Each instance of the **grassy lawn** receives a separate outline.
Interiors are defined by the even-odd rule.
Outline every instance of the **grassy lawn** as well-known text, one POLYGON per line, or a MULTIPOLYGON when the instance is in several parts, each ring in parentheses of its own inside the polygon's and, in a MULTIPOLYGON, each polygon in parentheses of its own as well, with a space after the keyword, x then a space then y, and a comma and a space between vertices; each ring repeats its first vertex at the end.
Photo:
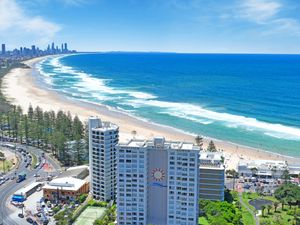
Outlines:
POLYGON ((10 170, 12 168, 13 164, 10 160, 5 160, 3 164, 3 161, 0 161, 0 171, 3 172, 4 170, 5 167, 5 170, 6 172, 10 170), (4 168, 3 167, 4 165, 4 168))
MULTIPOLYGON (((284 211, 280 206, 275 213, 273 208, 270 212, 270 214, 269 215, 266 209, 264 217, 260 216, 260 221, 262 221, 267 220, 272 222, 275 224, 277 224, 277 220, 280 220, 282 224, 294 224, 294 218, 293 214, 294 214, 295 207, 292 207, 292 209, 289 209, 288 205, 287 207, 286 205, 284 211)), ((298 214, 300 213, 300 209, 299 208, 295 210, 297 210, 298 214)))
POLYGON ((245 204, 254 212, 256 211, 254 207, 248 203, 250 202, 248 201, 259 198, 259 195, 257 193, 245 192, 242 195, 242 199, 245 204))
POLYGON ((209 225, 208 221, 207 220, 204 216, 200 216, 202 217, 199 217, 198 224, 201 225, 209 225))
POLYGON ((255 221, 253 217, 249 211, 248 213, 248 210, 244 207, 242 207, 242 218, 243 224, 248 225, 255 225, 255 221))
POLYGON ((37 164, 37 158, 35 154, 30 154, 32 158, 31 165, 31 169, 34 169, 36 164, 37 164))
POLYGON ((75 222, 74 225, 93 225, 94 221, 99 218, 103 215, 106 209, 107 208, 101 207, 88 206, 80 215, 75 222))
MULTIPOLYGON (((259 218, 260 222, 267 221, 269 221, 271 225, 272 224, 293 224, 294 222, 294 212, 295 208, 290 209, 288 205, 285 205, 284 210, 282 210, 282 205, 280 204, 281 205, 277 208, 277 212, 276 213, 273 206, 268 215, 268 213, 267 208, 264 212, 264 217, 260 216, 259 218)), ((260 198, 273 201, 273 202, 276 201, 276 198, 272 196, 260 196, 256 193, 243 193, 243 202, 248 205, 251 209, 255 210, 254 207, 249 204, 249 200, 256 199, 260 198)), ((249 217, 243 210, 243 220, 244 224, 255 224, 255 223, 249 212, 249 217)), ((296 209, 298 214, 300 214, 300 208, 296 209)))

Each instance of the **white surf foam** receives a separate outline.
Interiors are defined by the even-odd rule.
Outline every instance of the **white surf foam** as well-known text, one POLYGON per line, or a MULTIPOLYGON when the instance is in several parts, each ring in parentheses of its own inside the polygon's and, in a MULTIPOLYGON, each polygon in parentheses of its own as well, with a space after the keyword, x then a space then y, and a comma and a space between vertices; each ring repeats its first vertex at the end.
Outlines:
POLYGON ((129 100, 128 103, 133 105, 136 107, 151 106, 161 108, 166 112, 174 116, 187 118, 191 120, 200 119, 208 119, 212 121, 216 121, 220 122, 229 127, 237 127, 246 129, 251 130, 257 130, 261 131, 267 135, 273 134, 273 137, 281 138, 291 140, 300 140, 300 129, 295 127, 291 127, 280 124, 274 124, 261 121, 254 118, 245 117, 243 116, 230 114, 228 113, 216 112, 205 109, 200 106, 186 103, 164 102, 166 101, 150 100, 145 101, 143 100, 129 100))
POLYGON ((69 74, 78 79, 78 82, 74 86, 78 88, 82 92, 86 92, 98 99, 100 103, 106 100, 114 100, 120 105, 124 104, 129 105, 136 109, 143 107, 157 107, 161 109, 159 113, 166 113, 172 116, 178 117, 207 125, 215 122, 222 123, 226 126, 232 128, 242 128, 249 131, 259 131, 266 135, 289 140, 300 140, 300 129, 295 127, 291 127, 280 124, 274 124, 265 122, 252 118, 222 112, 218 112, 206 109, 198 105, 183 103, 160 101, 156 100, 157 97, 151 94, 134 90, 122 89, 116 89, 108 85, 111 80, 96 78, 82 71, 78 71, 68 66, 63 65, 59 60, 63 57, 58 57, 50 60, 49 63, 51 66, 55 67, 54 72, 69 74), (117 100, 121 100, 118 103, 117 100))

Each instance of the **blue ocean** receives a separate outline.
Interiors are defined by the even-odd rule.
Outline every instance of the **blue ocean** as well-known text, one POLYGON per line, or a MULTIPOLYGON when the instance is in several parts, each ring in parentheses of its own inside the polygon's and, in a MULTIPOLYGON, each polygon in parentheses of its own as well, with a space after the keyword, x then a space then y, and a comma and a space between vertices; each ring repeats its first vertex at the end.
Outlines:
POLYGON ((49 58, 41 62, 38 67, 47 86, 69 97, 83 101, 103 104, 152 122, 174 127, 189 133, 202 135, 258 148, 285 155, 300 157, 300 55, 224 54, 187 54, 165 53, 126 53, 114 52, 112 53, 82 54, 49 58))

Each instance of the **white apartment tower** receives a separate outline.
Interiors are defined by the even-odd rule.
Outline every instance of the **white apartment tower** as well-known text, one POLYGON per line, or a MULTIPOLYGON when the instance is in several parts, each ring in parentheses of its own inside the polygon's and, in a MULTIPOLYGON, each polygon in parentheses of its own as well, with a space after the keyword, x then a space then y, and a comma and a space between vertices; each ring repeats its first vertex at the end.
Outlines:
POLYGON ((199 176, 199 160, 200 148, 191 143, 177 142, 168 142, 162 137, 157 137, 152 140, 132 140, 125 144, 119 144, 117 148, 117 217, 118 225, 145 225, 149 224, 162 225, 194 225, 198 224, 199 176))
POLYGON ((90 174, 90 190, 93 198, 103 201, 109 201, 115 199, 116 193, 116 144, 118 143, 119 133, 119 129, 117 125, 107 122, 103 122, 98 118, 92 116, 89 120, 89 152, 90 174))

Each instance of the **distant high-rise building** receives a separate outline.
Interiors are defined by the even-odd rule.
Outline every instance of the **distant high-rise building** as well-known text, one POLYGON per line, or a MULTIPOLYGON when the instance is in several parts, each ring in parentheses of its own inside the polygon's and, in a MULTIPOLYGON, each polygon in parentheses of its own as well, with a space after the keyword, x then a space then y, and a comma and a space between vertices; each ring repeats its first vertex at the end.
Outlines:
POLYGON ((5 55, 6 53, 6 48, 5 44, 2 44, 2 55, 5 55))
POLYGON ((91 117, 89 120, 89 151, 90 173, 91 182, 90 183, 90 190, 92 194, 93 198, 103 201, 109 201, 115 199, 116 193, 116 151, 115 147, 118 142, 119 129, 117 125, 107 122, 102 122, 99 118, 91 117))
POLYGON ((20 47, 20 53, 22 56, 23 52, 23 47, 20 47))
POLYGON ((32 55, 36 55, 36 46, 34 45, 33 44, 31 48, 32 54, 32 55))
POLYGON ((157 137, 152 140, 132 140, 125 144, 121 144, 117 146, 117 220, 119 225, 136 224, 145 225, 149 224, 162 225, 198 225, 199 185, 199 160, 200 148, 192 143, 165 141, 164 137, 157 137))
POLYGON ((53 54, 55 50, 55 46, 54 41, 51 46, 51 50, 53 54))
POLYGON ((67 43, 65 43, 64 46, 65 51, 67 52, 68 50, 67 43))
POLYGON ((47 51, 49 54, 50 50, 50 45, 48 44, 47 51))
POLYGON ((62 54, 64 51, 64 46, 65 45, 61 44, 61 50, 62 54))

